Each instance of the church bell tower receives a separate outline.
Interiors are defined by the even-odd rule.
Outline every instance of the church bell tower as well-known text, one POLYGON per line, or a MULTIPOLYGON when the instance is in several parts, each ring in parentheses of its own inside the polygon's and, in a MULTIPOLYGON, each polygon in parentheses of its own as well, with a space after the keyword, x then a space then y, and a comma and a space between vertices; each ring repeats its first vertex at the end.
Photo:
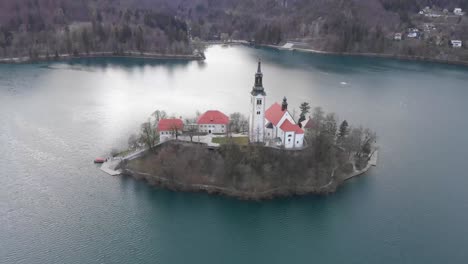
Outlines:
POLYGON ((250 143, 265 143, 265 108, 266 94, 262 83, 263 75, 261 71, 261 63, 259 60, 257 71, 255 75, 255 82, 251 92, 251 107, 250 114, 249 133, 249 137, 250 143))

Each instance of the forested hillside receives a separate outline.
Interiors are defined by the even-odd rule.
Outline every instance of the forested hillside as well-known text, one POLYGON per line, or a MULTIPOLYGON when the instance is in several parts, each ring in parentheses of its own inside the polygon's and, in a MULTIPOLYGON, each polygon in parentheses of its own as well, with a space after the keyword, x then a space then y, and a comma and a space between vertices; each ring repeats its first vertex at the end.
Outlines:
POLYGON ((79 54, 97 51, 109 51, 117 53, 128 51, 153 52, 176 54, 189 54, 195 50, 190 39, 197 38, 204 40, 234 39, 253 40, 257 43, 266 44, 280 44, 287 40, 296 40, 306 43, 312 48, 326 51, 387 53, 409 55, 418 55, 431 57, 450 54, 450 50, 439 50, 446 48, 451 37, 468 40, 468 20, 466 16, 453 21, 441 21, 440 33, 427 37, 427 41, 417 42, 393 43, 393 34, 397 32, 405 33, 408 28, 431 22, 414 16, 426 6, 451 10, 456 7, 468 9, 468 1, 463 0, 262 0, 1 0, 0 5, 0 45, 3 57, 27 56, 34 57, 40 54, 79 54))

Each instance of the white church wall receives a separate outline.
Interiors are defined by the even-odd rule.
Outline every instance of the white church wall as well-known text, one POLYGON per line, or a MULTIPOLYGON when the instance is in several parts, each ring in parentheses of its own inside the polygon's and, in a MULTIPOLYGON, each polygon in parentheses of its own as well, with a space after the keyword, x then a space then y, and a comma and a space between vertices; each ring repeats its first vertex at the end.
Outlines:
POLYGON ((295 137, 295 148, 301 148, 303 147, 304 135, 305 134, 296 134, 295 137))
POLYGON ((290 148, 294 148, 294 132, 285 132, 284 135, 284 144, 285 148, 290 149, 290 148))
POLYGON ((265 96, 259 94, 251 97, 251 102, 250 125, 250 142, 264 142, 265 136, 265 96))

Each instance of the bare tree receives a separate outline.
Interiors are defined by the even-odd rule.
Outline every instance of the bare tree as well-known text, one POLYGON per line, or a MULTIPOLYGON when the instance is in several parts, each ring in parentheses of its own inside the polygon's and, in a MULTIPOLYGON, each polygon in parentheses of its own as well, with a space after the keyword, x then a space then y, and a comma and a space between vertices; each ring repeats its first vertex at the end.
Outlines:
POLYGON ((144 123, 141 125, 140 142, 141 142, 147 146, 150 150, 153 150, 154 146, 155 146, 159 139, 159 135, 156 131, 156 129, 150 119, 149 118, 148 122, 144 123))
POLYGON ((178 137, 180 129, 177 125, 177 124, 173 122, 173 124, 171 126, 171 132, 174 137, 175 135, 175 139, 178 140, 178 137))
POLYGON ((167 115, 168 117, 167 113, 163 110, 155 110, 157 111, 153 112, 152 117, 153 115, 157 124, 161 119, 163 119, 167 118, 167 115))

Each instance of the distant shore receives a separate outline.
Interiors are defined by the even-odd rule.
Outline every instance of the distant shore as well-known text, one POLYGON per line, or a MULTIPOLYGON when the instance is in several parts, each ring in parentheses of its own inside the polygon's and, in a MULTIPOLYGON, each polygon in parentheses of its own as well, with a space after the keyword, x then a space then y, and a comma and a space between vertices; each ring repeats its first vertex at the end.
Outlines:
POLYGON ((0 63, 7 64, 18 64, 39 62, 50 61, 62 61, 74 59, 85 58, 104 58, 108 57, 117 58, 127 58, 150 59, 157 59, 180 60, 205 60, 204 56, 201 54, 169 54, 140 52, 132 51, 120 53, 110 52, 93 52, 75 55, 73 54, 60 54, 57 56, 53 55, 49 56, 45 55, 40 55, 36 58, 31 58, 27 56, 23 57, 5 58, 0 58, 0 63))
POLYGON ((295 51, 309 53, 329 55, 353 56, 366 57, 373 57, 394 59, 408 61, 417 61, 439 63, 453 65, 457 65, 468 66, 468 61, 454 60, 448 60, 431 58, 419 56, 411 56, 394 54, 376 53, 370 53, 348 52, 342 52, 324 51, 315 49, 305 48, 286 48, 282 46, 274 45, 262 44, 258 44, 255 46, 262 47, 266 47, 275 49, 279 50, 290 51, 295 51))

